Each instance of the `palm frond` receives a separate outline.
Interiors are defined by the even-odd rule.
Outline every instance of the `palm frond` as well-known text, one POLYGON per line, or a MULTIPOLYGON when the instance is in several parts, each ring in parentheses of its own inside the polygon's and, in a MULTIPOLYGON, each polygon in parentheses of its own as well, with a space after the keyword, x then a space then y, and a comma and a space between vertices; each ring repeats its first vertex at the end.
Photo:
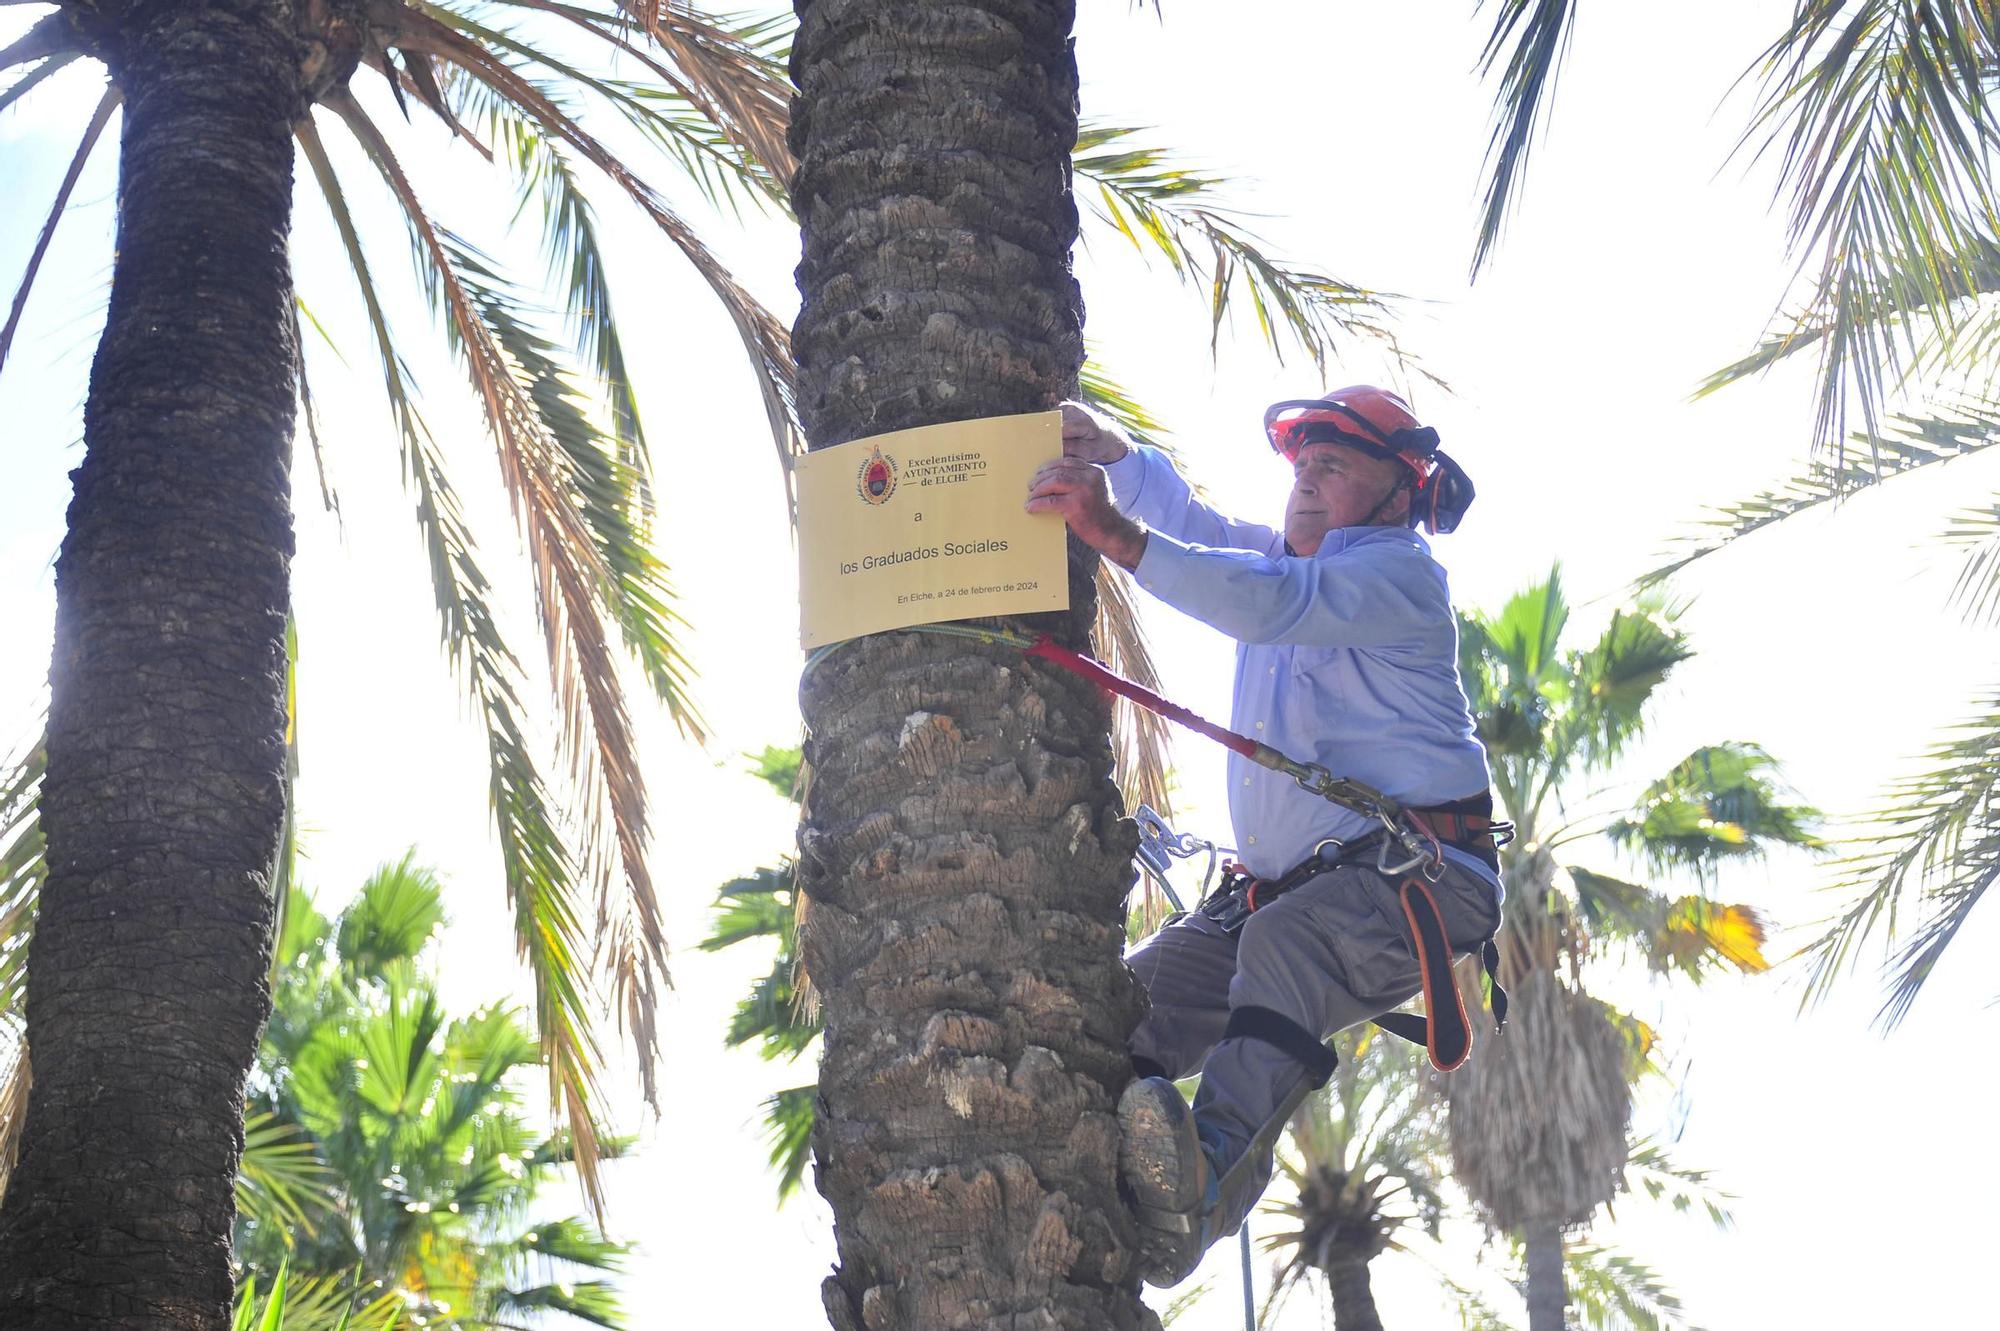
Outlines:
POLYGON ((1762 859, 1772 847, 1784 846, 1814 851, 1826 849, 1816 830, 1824 816, 1813 807, 1788 800, 1776 760, 1759 745, 1737 741, 1699 747, 1644 790, 1633 812, 1612 822, 1606 833, 1655 872, 1687 871, 1710 883, 1724 861, 1762 859))
POLYGON ((788 329, 734 278, 683 219, 613 153, 587 132, 532 80, 513 68, 482 43, 505 49, 518 45, 502 34, 451 11, 432 5, 411 18, 412 31, 398 44, 450 62, 521 109, 551 136, 567 143, 622 190, 692 264, 723 305, 744 342, 765 403, 767 419, 789 482, 789 460, 803 450, 803 436, 797 421, 788 329))
POLYGON ((45 80, 82 57, 80 52, 57 52, 45 58, 31 70, 0 91, 0 111, 3 111, 45 80))
MULTIPOLYGON (((600 617, 600 605, 617 612, 633 608, 619 592, 632 584, 614 573, 599 542, 600 532, 623 523, 617 498, 594 503, 585 464, 611 468, 616 460, 604 454, 539 343, 514 316, 502 293, 468 250, 436 230, 380 131, 350 96, 328 102, 353 130, 404 208, 422 273, 460 355, 499 451, 502 476, 525 536, 538 591, 537 609, 564 723, 561 733, 576 781, 591 809, 609 813, 609 831, 592 836, 587 861, 599 886, 599 952, 610 975, 611 1003, 637 1049, 643 1090, 656 1103, 657 1032, 654 1015, 665 970, 665 942, 645 858, 646 802, 622 691, 600 617), (614 903, 610 859, 615 856, 628 890, 614 903)), ((633 550, 627 568, 656 567, 644 550, 633 550)), ((593 1161, 581 1160, 579 1174, 594 1177, 593 1161)))
POLYGON ((1867 456, 1843 456, 1834 462, 1812 461, 1795 476, 1749 498, 1711 509, 1692 532, 1677 542, 1678 551, 1670 561, 1635 580, 1638 588, 1654 587, 1687 566, 1762 528, 1839 500, 1860 489, 1985 450, 2000 441, 2000 403, 1968 398, 1956 404, 1952 416, 1895 415, 1887 422, 1884 433, 1856 435, 1855 442, 1868 444, 1867 456))
MULTIPOLYGON (((509 6, 556 15, 640 65, 658 81, 647 84, 591 76, 566 68, 563 72, 603 95, 638 128, 674 156, 711 203, 733 202, 739 187, 779 205, 784 204, 784 186, 795 166, 785 139, 791 92, 783 61, 767 35, 754 30, 729 31, 688 8, 665 10, 646 26, 653 49, 628 38, 628 25, 618 16, 552 0, 500 0, 509 6)), ((537 47, 534 58, 552 69, 560 65, 537 47)))
MULTIPOLYGON (((1111 734, 1118 780, 1127 810, 1146 804, 1170 818, 1172 811, 1172 728, 1162 717, 1119 698, 1113 706, 1111 734)), ((1107 667, 1157 693, 1163 689, 1140 620, 1140 614, 1130 580, 1114 573, 1107 561, 1099 564, 1097 579, 1098 610, 1095 641, 1107 667)))
POLYGON ((22 65, 68 54, 76 54, 76 37, 67 14, 57 11, 41 17, 16 39, 0 50, 0 72, 22 65))
POLYGON ((1489 172, 1471 271, 1475 278, 1493 251, 1511 211, 1515 190, 1524 174, 1528 155, 1543 122, 1545 110, 1571 36, 1574 5, 1568 0, 1496 0, 1494 26, 1482 51, 1479 66, 1482 77, 1489 77, 1505 56, 1505 64, 1496 97, 1494 124, 1486 155, 1489 172))
MULTIPOLYGON (((1916 349, 1910 368, 1946 368, 1967 362, 1975 351, 1989 343, 1994 330, 1990 306, 1982 308, 1979 298, 2000 292, 2000 242, 1984 234, 1975 238, 1960 267, 1938 274, 1953 304, 1966 316, 1939 326, 1922 307, 1902 303, 1922 296, 1923 280, 1899 274, 1871 294, 1867 303, 1885 324, 1909 319, 1916 349)), ((1706 376, 1693 395, 1700 398, 1752 377, 1803 351, 1818 348, 1834 333, 1824 309, 1800 316, 1781 331, 1767 335, 1750 352, 1706 376)))
POLYGON ((1969 916, 2000 877, 2000 705, 2000 691, 1980 700, 1981 714, 1957 725, 1923 758, 1923 769, 1892 784, 1871 833, 1853 843, 1856 851, 1840 863, 1840 876, 1828 890, 1852 896, 1847 908, 1801 951, 1811 966, 1805 1000, 1816 1001, 1853 965, 1859 945, 1878 931, 1895 951, 1887 963, 1891 987, 1877 1020, 1890 1028, 1901 1021, 1969 916), (1913 910, 1921 913, 1906 938, 1901 917, 1913 910))
POLYGON ((1080 131, 1073 161, 1080 199, 1093 214, 1141 253, 1163 257, 1181 283, 1207 295, 1213 349, 1232 310, 1247 301, 1261 338, 1282 363, 1287 348, 1303 350, 1323 372, 1344 340, 1359 338, 1382 343, 1403 363, 1410 364, 1388 323, 1398 297, 1352 284, 1272 256, 1224 198, 1221 178, 1175 162, 1166 150, 1133 143, 1141 129, 1087 124, 1080 131))
POLYGON ((1646 706, 1668 674, 1696 654, 1686 635, 1676 624, 1682 609, 1653 596, 1643 596, 1635 606, 1620 608, 1596 643, 1578 655, 1572 671, 1582 693, 1571 713, 1572 723, 1550 739, 1559 751, 1578 748, 1589 763, 1601 763, 1616 758, 1641 728, 1646 706))
POLYGON ((31 253, 22 279, 16 291, 4 326, 0 326, 0 369, 3 369, 33 284, 76 184, 92 152, 111 116, 121 103, 121 95, 114 87, 107 89, 96 107, 60 185, 50 211, 31 253))
POLYGON ((778 1173, 777 1198, 780 1203, 801 1190, 805 1170, 811 1159, 810 1139, 818 1093, 814 1084, 782 1089, 763 1102, 763 1116, 769 1164, 778 1173))
POLYGON ((795 165, 786 139, 792 91, 786 65, 794 22, 790 15, 722 20, 687 6, 661 3, 656 0, 617 0, 623 10, 640 13, 646 30, 682 71, 687 88, 679 89, 731 138, 745 146, 768 170, 787 182, 795 165))
POLYGON ((260 1291, 253 1275, 245 1275, 232 1310, 230 1331, 391 1331, 404 1324, 404 1309, 395 1296, 357 1288, 348 1277, 328 1276, 306 1278, 293 1274, 282 1264, 269 1285, 260 1291))
POLYGON ((696 945, 700 951, 713 952, 753 939, 772 939, 782 947, 790 947, 793 934, 793 874, 790 866, 759 868, 749 875, 729 881, 719 892, 708 935, 696 945))
POLYGON ((316 1231, 315 1220, 337 1205, 332 1172, 319 1155, 312 1139, 296 1124, 282 1122, 269 1112, 252 1113, 245 1123, 245 1143, 235 1190, 237 1215, 283 1234, 289 1244, 295 1231, 311 1237, 316 1231))
POLYGON ((405 475, 416 497, 418 522, 424 536, 447 655, 461 672, 487 733, 490 775, 489 791, 519 948, 535 977, 537 1022, 551 1079, 551 1094, 578 1138, 579 1176, 594 1202, 601 1197, 596 1176, 595 1082, 598 1053, 590 1030, 588 960, 578 915, 576 869, 518 719, 520 666, 501 636, 487 599, 491 586, 476 562, 473 539, 434 443, 415 407, 407 372, 397 352, 342 190, 310 120, 298 126, 298 138, 329 205, 370 315, 393 413, 403 438, 405 475))
POLYGON ((1667 1204, 1676 1214, 1689 1214, 1699 1208, 1719 1232, 1733 1228, 1734 1218, 1728 1206, 1735 1196, 1714 1186, 1712 1171, 1679 1165, 1659 1141, 1647 1138, 1634 1143, 1625 1171, 1625 1183, 1629 1190, 1645 1193, 1651 1201, 1667 1204))
POLYGON ((45 867, 38 809, 40 785, 45 768, 45 755, 39 738, 0 771, 0 1196, 4 1194, 17 1155, 32 1073, 25 1033, 25 986, 27 953, 45 867))
POLYGON ((501 1292, 496 1301, 501 1312, 535 1315, 557 1312, 614 1331, 621 1331, 625 1324, 622 1306, 616 1286, 608 1281, 590 1280, 574 1282, 560 1282, 501 1292))
POLYGON ((520 116, 495 117, 511 143, 510 162, 518 174, 521 194, 516 216, 532 201, 539 201, 545 257, 551 279, 564 289, 567 331, 578 354, 606 395, 620 464, 634 475, 635 501, 626 516, 636 526, 651 514, 649 477, 651 460, 613 307, 611 286, 593 212, 571 165, 559 147, 520 116))
POLYGON ((1087 346, 1087 357, 1079 373, 1079 399, 1112 419, 1133 442, 1173 453, 1164 424, 1131 394, 1104 366, 1093 348, 1087 346))
POLYGON ((1966 508, 1954 514, 1941 538, 1947 543, 1964 549, 1964 561, 1951 593, 1951 602, 1960 607, 1969 621, 1991 625, 2000 624, 2000 496, 1983 508, 1966 508))
POLYGON ((344 970, 352 977, 380 979, 392 965, 414 959, 445 924, 440 885, 434 872, 416 862, 416 852, 412 848, 398 863, 381 865, 364 883, 359 893, 339 917, 335 945, 344 970))
POLYGON ((755 764, 750 773, 767 784, 780 795, 796 804, 803 802, 806 771, 802 746, 786 747, 767 745, 761 753, 750 756, 755 764))
POLYGON ((1997 214, 1991 175, 1996 119, 1990 93, 1995 18, 1980 6, 1912 4, 1905 0, 1800 0, 1791 22, 1762 58, 1766 98, 1744 141, 1761 135, 1765 148, 1782 143, 1780 193, 1789 195, 1789 234, 1807 273, 1804 325, 1826 331, 1819 343, 1819 395, 1814 443, 1840 452, 1850 396, 1860 403, 1864 428, 1873 434, 1886 384, 1896 378, 1910 346, 1910 324, 1891 317, 1899 311, 1924 310, 1935 326, 1947 327, 1960 273, 1977 260, 1997 214))
POLYGON ((1761 973, 1771 967, 1762 950, 1769 929, 1762 913, 1747 904, 1718 902, 1696 895, 1673 897, 1648 887, 1573 866, 1568 870, 1579 913, 1596 940, 1621 940, 1634 946, 1655 973, 1675 971, 1697 981, 1719 966, 1727 966, 1744 973, 1761 973))
POLYGON ((1659 1331, 1687 1325, 1684 1308, 1679 1298, 1650 1267, 1606 1247, 1583 1244, 1565 1244, 1564 1271, 1572 1311, 1587 1331, 1659 1331))

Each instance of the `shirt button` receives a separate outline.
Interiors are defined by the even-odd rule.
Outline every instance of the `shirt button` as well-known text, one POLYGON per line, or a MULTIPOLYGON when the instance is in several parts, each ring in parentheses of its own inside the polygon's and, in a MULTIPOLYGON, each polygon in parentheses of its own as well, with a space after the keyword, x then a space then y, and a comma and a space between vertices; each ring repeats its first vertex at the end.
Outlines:
POLYGON ((1247 843, 1253 845, 1255 844, 1257 839, 1255 835, 1251 835, 1247 837, 1247 843))
POLYGON ((1243 780, 1243 784, 1246 788, 1251 785, 1251 778, 1247 776, 1243 780))
POLYGON ((1256 729, 1261 730, 1265 729, 1265 721, 1260 720, 1255 723, 1256 729))
POLYGON ((1277 673, 1275 665, 1273 665, 1268 668, 1268 673, 1273 676, 1277 673))

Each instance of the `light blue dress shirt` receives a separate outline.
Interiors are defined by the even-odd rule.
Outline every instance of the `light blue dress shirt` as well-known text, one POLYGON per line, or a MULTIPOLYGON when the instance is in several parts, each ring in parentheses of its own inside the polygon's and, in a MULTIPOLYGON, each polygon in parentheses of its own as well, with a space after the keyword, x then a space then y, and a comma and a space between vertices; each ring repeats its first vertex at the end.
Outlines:
MULTIPOLYGON (((1265 525, 1232 520, 1199 501, 1162 452, 1141 446, 1106 468, 1118 508, 1151 530, 1134 576, 1153 595, 1239 641, 1231 727, 1294 758, 1369 784, 1407 805, 1426 806, 1472 796, 1487 789, 1490 773, 1457 672, 1457 637, 1445 573, 1418 532, 1402 528, 1358 527, 1332 530, 1313 557, 1286 555, 1282 534, 1265 525)), ((1240 860, 1258 877, 1274 877, 1306 857, 1325 838, 1349 839, 1371 830, 1363 817, 1300 789, 1293 780, 1232 753, 1227 765, 1231 818, 1240 860)), ((1470 867, 1478 861, 1455 853, 1451 858, 1470 867)))

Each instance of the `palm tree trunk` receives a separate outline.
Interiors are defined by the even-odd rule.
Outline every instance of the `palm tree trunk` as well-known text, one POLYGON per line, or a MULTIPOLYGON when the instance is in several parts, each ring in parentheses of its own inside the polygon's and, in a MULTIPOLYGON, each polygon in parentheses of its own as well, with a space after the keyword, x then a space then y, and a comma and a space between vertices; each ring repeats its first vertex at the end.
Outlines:
POLYGON ((1382 1331, 1382 1323, 1373 1297, 1368 1255, 1361 1252, 1337 1249, 1329 1255, 1329 1260, 1323 1269, 1329 1283, 1333 1307, 1335 1331, 1382 1331))
POLYGON ((241 1150, 245 1076, 269 1005, 270 881, 284 818, 284 640, 292 543, 288 473, 294 409, 292 286, 286 249, 292 183, 290 125, 301 109, 287 4, 136 2, 78 11, 98 26, 125 103, 117 257, 108 313, 85 408, 85 448, 57 569, 57 621, 42 814, 48 866, 30 958, 26 1016, 35 1072, 17 1172, 0 1211, 0 1323, 14 1331, 210 1331, 228 1325, 233 1182, 241 1150))
MULTIPOLYGON (((839 1261, 822 1294, 836 1331, 1019 1327, 1130 1328, 1147 1324, 1132 1272, 1134 1229, 1116 1195, 1114 1095, 1129 1076, 1125 1041, 1140 1009, 1118 957, 1133 838, 1119 817, 1103 699, 1070 678, 1029 666, 1016 651, 908 632, 862 638, 821 659, 802 688, 814 781, 800 838, 802 878, 811 902, 800 929, 801 956, 824 995, 827 1030, 815 1140, 818 1186, 833 1208, 839 1261)), ((1082 355, 1080 297, 1068 263, 1077 221, 1066 166, 1076 129, 1071 3, 1048 0, 800 0, 792 145, 801 162, 791 190, 803 228, 802 307, 795 333, 801 411, 815 448, 898 428, 1050 408, 1072 388, 1082 355)), ((1088 640, 1093 562, 1072 557, 1072 610, 1042 626, 1075 645, 1088 640)))
POLYGON ((1568 1300, 1564 1273, 1562 1236, 1559 1226, 1553 1223, 1539 1223, 1528 1226, 1523 1234, 1526 1257, 1526 1298, 1529 1317, 1529 1331, 1563 1331, 1568 1300))

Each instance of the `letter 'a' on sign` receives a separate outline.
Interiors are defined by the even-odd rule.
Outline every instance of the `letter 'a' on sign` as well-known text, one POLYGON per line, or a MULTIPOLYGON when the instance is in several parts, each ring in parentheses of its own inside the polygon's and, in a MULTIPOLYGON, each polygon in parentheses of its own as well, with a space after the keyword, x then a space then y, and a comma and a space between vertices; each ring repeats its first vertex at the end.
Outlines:
POLYGON ((1068 609, 1065 527, 1059 515, 1024 512, 1029 480, 1039 467, 1062 456, 1059 411, 951 423, 891 433, 815 451, 796 460, 802 646, 808 650, 857 636, 925 623, 1068 609))

